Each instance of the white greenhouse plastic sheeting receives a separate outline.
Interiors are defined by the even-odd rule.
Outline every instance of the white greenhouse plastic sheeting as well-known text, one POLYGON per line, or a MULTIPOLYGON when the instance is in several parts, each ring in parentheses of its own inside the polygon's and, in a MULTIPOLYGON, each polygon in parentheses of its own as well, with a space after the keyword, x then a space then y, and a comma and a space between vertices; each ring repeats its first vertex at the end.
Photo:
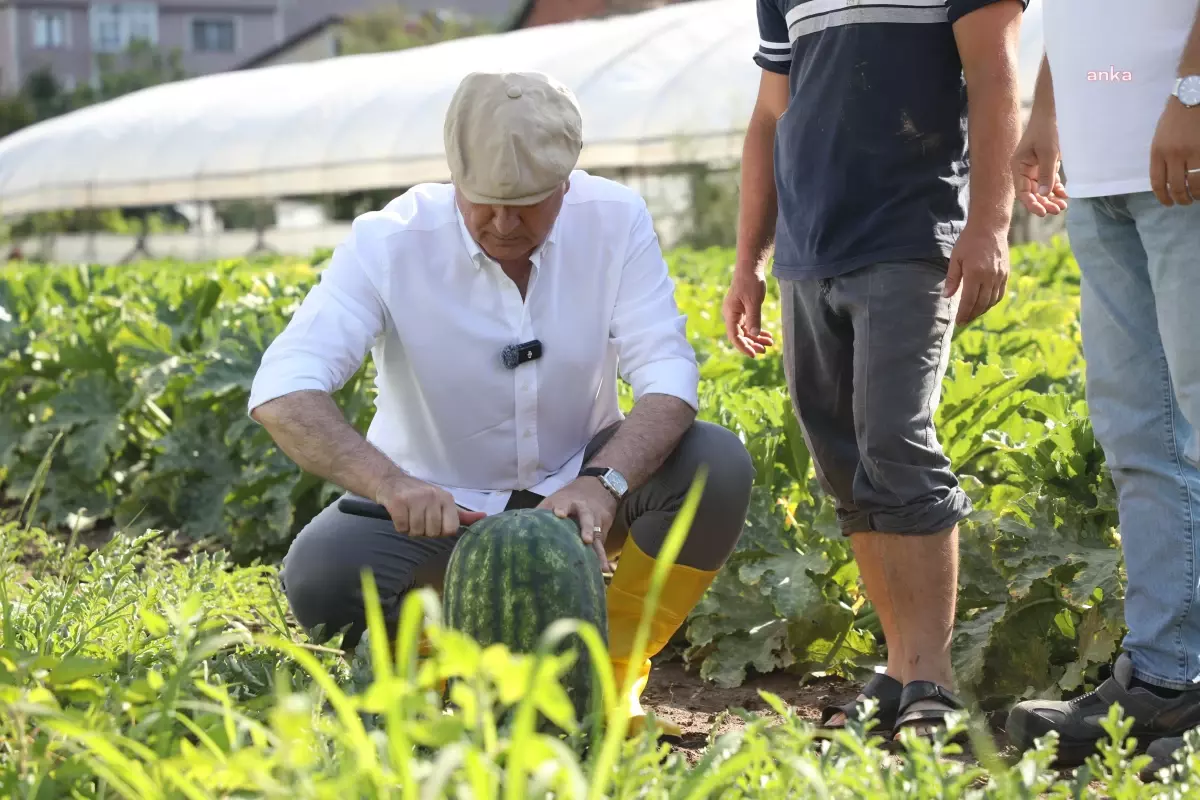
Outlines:
MULTIPOLYGON (((297 196, 409 185, 449 179, 442 143, 443 116, 460 78, 474 70, 531 69, 550 74, 575 90, 583 109, 585 145, 579 165, 583 169, 651 168, 680 163, 739 159, 744 128, 756 94, 761 70, 750 61, 759 41, 754 0, 697 0, 632 15, 534 28, 390 53, 354 56, 211 75, 154 87, 37 124, 0 140, 0 216, 39 210, 146 205, 231 198, 297 196)), ((1035 1, 1024 18, 1021 55, 1022 89, 1029 96, 1041 53, 1040 8, 1035 1)))

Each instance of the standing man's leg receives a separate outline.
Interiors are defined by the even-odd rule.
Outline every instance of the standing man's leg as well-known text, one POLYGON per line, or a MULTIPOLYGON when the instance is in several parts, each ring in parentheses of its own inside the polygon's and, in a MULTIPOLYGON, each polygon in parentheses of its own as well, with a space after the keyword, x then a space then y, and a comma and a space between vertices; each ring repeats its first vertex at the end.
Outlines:
MULTIPOLYGON (((1152 195, 1140 194, 1130 198, 1130 206, 1147 253, 1148 274, 1155 293, 1159 331, 1180 411, 1193 434, 1183 445, 1185 460, 1198 469, 1183 468, 1192 475, 1190 498, 1194 525, 1200 517, 1200 451, 1200 316, 1195 312, 1200 306, 1200 281, 1195 280, 1200 264, 1200 204, 1164 209, 1152 195)), ((1169 765, 1175 751, 1183 746, 1182 735, 1171 735, 1154 742, 1149 749, 1153 771, 1169 765)), ((1187 623, 1182 627, 1188 630, 1189 667, 1194 668, 1200 656, 1200 638, 1196 633, 1200 608, 1194 605, 1189 610, 1187 623)), ((1197 680, 1194 671, 1185 673, 1186 682, 1194 685, 1197 680)), ((1194 549, 1198 538, 1193 530, 1192 545, 1194 549)), ((1200 582, 1200 576, 1193 572, 1193 579, 1200 582)))
POLYGON ((1144 673, 1147 683, 1178 689, 1200 689, 1200 206, 1164 208, 1151 192, 1128 195, 1127 206, 1145 251, 1145 267, 1153 297, 1155 333, 1146 342, 1161 368, 1165 359, 1165 380, 1161 371, 1156 382, 1163 390, 1145 398, 1158 412, 1170 407, 1170 437, 1163 437, 1161 428, 1155 438, 1168 444, 1165 462, 1173 489, 1172 496, 1166 497, 1158 518, 1174 530, 1164 531, 1162 524, 1144 532, 1151 537, 1135 558, 1147 555, 1146 550, 1160 550, 1163 556, 1187 563, 1187 573, 1168 586, 1162 583, 1160 565, 1152 559, 1154 573, 1129 583, 1136 596, 1131 631, 1140 630, 1130 642, 1131 649, 1157 653, 1145 658, 1134 658, 1135 673, 1144 673), (1168 606, 1172 619, 1159 638, 1141 634, 1141 606, 1148 603, 1153 610, 1168 606))
POLYGON ((1137 721, 1131 733, 1142 745, 1200 724, 1200 576, 1200 470, 1195 461, 1200 405, 1200 206, 1164 208, 1148 193, 1128 196, 1074 199, 1067 212, 1070 241, 1082 271, 1082 321, 1090 416, 1118 492, 1120 523, 1128 581, 1124 611, 1129 631, 1112 675, 1097 691, 1070 702, 1030 701, 1018 704, 1009 715, 1008 734, 1023 749, 1051 730, 1058 731, 1061 764, 1080 764, 1106 735, 1098 723, 1115 702, 1137 721))
POLYGON ((903 646, 902 681, 904 687, 894 731, 911 726, 925 733, 942 724, 944 713, 962 706, 952 693, 955 687, 950 652, 956 608, 958 565, 958 523, 970 513, 971 503, 961 488, 940 445, 934 423, 947 367, 960 294, 944 297, 947 268, 945 260, 916 260, 875 265, 838 281, 832 300, 849 314, 854 326, 855 425, 861 460, 853 488, 858 515, 847 520, 846 530, 851 536, 869 596, 890 605, 896 634, 903 646))
POLYGON ((1156 300, 1158 326, 1178 405, 1193 434, 1185 443, 1184 456, 1192 465, 1200 467, 1200 313, 1200 281, 1196 278, 1200 269, 1200 200, 1189 206, 1163 207, 1151 192, 1129 196, 1129 205, 1146 251, 1149 276, 1156 300))
MULTIPOLYGON (((960 488, 938 441, 933 421, 947 364, 958 297, 943 297, 946 270, 942 262, 916 261, 879 264, 824 283, 784 281, 785 351, 789 388, 823 485, 837 498, 843 529, 850 537, 867 595, 878 610, 889 654, 887 675, 896 683, 873 683, 881 698, 880 727, 886 731, 893 726, 938 724, 945 712, 957 707, 950 658, 957 586, 957 523, 970 512, 970 502, 960 488)), ((839 724, 846 715, 837 713, 827 721, 839 724)))
MULTIPOLYGON (((754 465, 742 442, 730 431, 712 423, 696 421, 652 479, 628 495, 620 505, 606 543, 610 555, 620 554, 607 594, 610 657, 619 689, 630 669, 638 675, 630 695, 623 700, 631 711, 631 735, 642 730, 645 715, 639 702, 649 676, 652 658, 660 652, 684 623, 736 546, 744 525, 755 475, 754 465), (668 575, 652 619, 645 657, 638 664, 630 664, 633 641, 640 621, 654 563, 701 466, 706 469, 705 484, 688 536, 668 575)), ((616 428, 611 427, 595 438, 588 448, 588 456, 599 449, 616 428)), ((680 732, 676 726, 659 722, 666 736, 678 736, 680 732)))
MULTIPOLYGON (((853 408, 854 386, 854 327, 847 317, 834 311, 827 299, 831 281, 780 279, 784 366, 788 390, 808 446, 820 485, 835 501, 842 526, 860 514, 854 502, 854 483, 860 464, 853 408)), ((871 680, 858 698, 871 697, 879 703, 876 731, 886 737, 891 735, 902 688, 904 653, 889 599, 883 596, 873 601, 881 623, 888 654, 887 671, 871 680)), ((823 708, 822 723, 828 727, 843 727, 848 715, 859 717, 852 704, 823 708)), ((876 558, 857 559, 864 584, 871 587, 880 583, 876 558)))

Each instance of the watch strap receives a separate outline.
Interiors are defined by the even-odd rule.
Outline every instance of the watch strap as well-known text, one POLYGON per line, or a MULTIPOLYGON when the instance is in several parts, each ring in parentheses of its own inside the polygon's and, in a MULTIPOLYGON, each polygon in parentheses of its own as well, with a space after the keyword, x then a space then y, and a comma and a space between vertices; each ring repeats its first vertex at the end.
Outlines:
POLYGON ((602 467, 585 467, 579 471, 579 477, 596 477, 600 479, 602 484, 615 498, 619 500, 623 499, 620 493, 614 489, 608 481, 604 480, 608 473, 616 471, 610 468, 602 467))

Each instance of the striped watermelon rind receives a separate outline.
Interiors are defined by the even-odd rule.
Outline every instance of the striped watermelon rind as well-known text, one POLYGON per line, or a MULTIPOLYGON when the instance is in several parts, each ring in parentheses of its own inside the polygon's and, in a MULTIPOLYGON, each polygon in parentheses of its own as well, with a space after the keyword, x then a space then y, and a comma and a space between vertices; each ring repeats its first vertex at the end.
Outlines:
MULTIPOLYGON (((607 646, 607 608, 604 582, 597 554, 582 541, 577 523, 544 509, 516 509, 489 516, 473 524, 460 537, 449 559, 442 592, 444 622, 448 627, 463 632, 485 647, 500 642, 516 653, 534 653, 546 628, 560 618, 574 618, 593 624, 607 646)), ((574 663, 562 680, 578 721, 599 710, 600 690, 586 646, 578 636, 569 635, 556 647, 556 652, 575 651, 574 663)))

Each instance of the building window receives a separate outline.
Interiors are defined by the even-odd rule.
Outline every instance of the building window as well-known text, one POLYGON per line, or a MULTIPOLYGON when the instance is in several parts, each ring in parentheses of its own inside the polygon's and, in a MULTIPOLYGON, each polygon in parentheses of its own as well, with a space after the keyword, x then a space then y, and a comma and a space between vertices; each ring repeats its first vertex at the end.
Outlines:
POLYGON ((158 44, 158 22, 157 5, 153 3, 96 3, 91 6, 90 15, 92 46, 95 51, 108 53, 124 51, 135 40, 142 40, 152 45, 158 44))
POLYGON ((197 52, 209 52, 230 53, 235 51, 235 25, 233 20, 228 18, 221 19, 197 18, 192 21, 191 30, 192 49, 197 52))
POLYGON ((60 49, 67 46, 67 17, 65 12, 57 11, 34 11, 32 15, 34 47, 38 49, 60 49))

